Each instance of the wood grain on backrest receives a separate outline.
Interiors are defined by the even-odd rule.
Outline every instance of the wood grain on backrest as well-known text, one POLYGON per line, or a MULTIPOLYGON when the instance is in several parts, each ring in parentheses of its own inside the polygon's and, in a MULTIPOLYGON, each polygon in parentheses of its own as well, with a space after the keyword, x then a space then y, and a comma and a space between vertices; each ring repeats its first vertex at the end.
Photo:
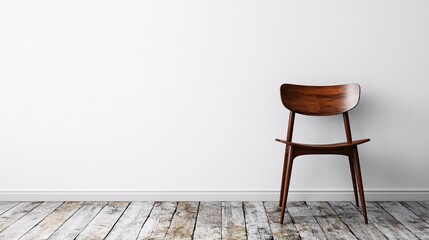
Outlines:
POLYGON ((340 114, 348 111, 354 108, 358 104, 360 95, 360 86, 357 84, 350 84, 330 86, 309 86, 289 84, 283 84, 280 89, 282 102, 285 107, 294 112, 307 115, 320 116, 326 116, 340 114))

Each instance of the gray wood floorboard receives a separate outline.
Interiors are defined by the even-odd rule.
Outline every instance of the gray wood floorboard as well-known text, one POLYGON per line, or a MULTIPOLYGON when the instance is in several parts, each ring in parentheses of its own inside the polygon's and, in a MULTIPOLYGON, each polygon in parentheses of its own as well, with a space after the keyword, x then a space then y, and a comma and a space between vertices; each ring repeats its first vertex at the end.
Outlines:
POLYGON ((423 206, 428 209, 429 209, 429 201, 422 201, 418 203, 423 206))
POLYGON ((250 240, 258 240, 273 239, 272 233, 270 228, 269 223, 264 206, 262 202, 244 202, 243 204, 245 215, 246 228, 247 234, 247 238, 250 240))
POLYGON ((243 202, 222 202, 222 239, 233 240, 237 240, 246 239, 246 230, 244 213, 243 208, 243 202))
POLYGON ((148 218, 142 228, 137 239, 139 240, 154 239, 152 240, 160 239, 164 239, 169 229, 174 214, 177 208, 177 202, 156 202, 148 218))
POLYGON ((50 214, 33 228, 20 239, 23 240, 41 240, 48 239, 52 234, 56 230, 70 217, 82 206, 82 202, 65 202, 50 214))
POLYGON ((18 239, 21 237, 46 217, 50 214, 58 207, 63 203, 61 202, 44 202, 29 212, 24 216, 15 222, 3 231, 0 234, 0 239, 18 239))
POLYGON ((429 213, 428 209, 424 207, 420 204, 418 202, 414 202, 408 201, 406 202, 401 202, 402 206, 403 205, 419 217, 427 223, 429 223, 429 213))
POLYGON ((357 239, 362 240, 381 240, 388 239, 370 222, 367 224, 364 223, 363 216, 361 212, 354 206, 349 202, 344 201, 340 202, 329 202, 330 205, 339 217, 340 217, 357 239))
POLYGON ((109 202, 98 214, 87 226, 76 238, 76 240, 89 240, 104 239, 114 226, 130 203, 128 202, 109 202))
POLYGON ((192 240, 195 227, 196 220, 198 212, 199 204, 198 202, 179 202, 175 213, 172 219, 170 226, 166 235, 166 239, 192 240))
POLYGON ((284 224, 279 224, 280 210, 277 202, 256 202, 96 202, 0 202, 0 240, 29 239, 109 239, 196 239, 200 240, 235 239, 293 239, 342 239, 346 240, 365 239, 429 239, 429 202, 367 202, 369 224, 364 224, 361 210, 355 206, 354 202, 288 202, 284 224))
POLYGON ((398 202, 379 202, 378 204, 394 217, 400 222, 409 230, 420 239, 429 240, 429 224, 424 221, 404 206, 398 202))
POLYGON ((112 230, 107 236, 106 240, 121 240, 136 239, 144 223, 148 217, 153 207, 154 202, 132 202, 115 225, 112 230))
POLYGON ((328 203, 324 202, 307 202, 307 206, 309 207, 310 211, 317 221, 320 226, 323 230, 328 240, 333 240, 337 239, 346 240, 355 240, 357 239, 347 226, 335 212, 328 203))
POLYGON ((206 240, 204 239, 221 240, 222 222, 222 202, 201 202, 198 213, 197 220, 194 233, 194 240, 206 240))
POLYGON ((327 239, 321 227, 318 223, 314 216, 313 216, 305 202, 287 202, 287 209, 302 239, 321 240, 327 239))
POLYGON ((396 219, 390 214, 375 202, 367 202, 367 209, 368 217, 369 221, 373 223, 388 239, 402 239, 400 240, 407 239, 411 240, 414 239, 419 239, 396 219))
POLYGON ((10 209, 15 206, 19 204, 19 202, 13 202, 10 201, 6 202, 0 202, 0 215, 2 215, 2 214, 10 209))
POLYGON ((0 233, 12 224, 18 220, 32 210, 41 204, 43 202, 22 202, 3 213, 0 217, 0 233))
POLYGON ((269 222, 269 223, 274 239, 289 240, 297 240, 301 239, 297 230, 288 212, 286 210, 284 218, 284 223, 280 225, 280 211, 278 202, 264 202, 265 209, 269 222))
POLYGON ((82 204, 84 205, 71 217, 60 226, 48 239, 51 240, 63 240, 74 239, 92 220, 102 209, 108 202, 87 202, 82 204))

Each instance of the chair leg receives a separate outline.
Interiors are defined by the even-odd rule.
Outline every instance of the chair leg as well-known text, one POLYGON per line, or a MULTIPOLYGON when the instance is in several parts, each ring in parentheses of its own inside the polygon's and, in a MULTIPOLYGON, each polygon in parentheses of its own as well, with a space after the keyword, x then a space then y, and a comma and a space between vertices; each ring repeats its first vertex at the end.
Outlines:
POLYGON ((280 191, 279 206, 280 207, 282 207, 282 202, 284 190, 285 178, 287 169, 288 161, 288 146, 286 146, 285 151, 284 161, 283 166, 282 178, 280 191))
POLYGON ((291 146, 289 146, 289 150, 287 156, 287 167, 285 180, 286 180, 284 187, 283 194, 280 220, 280 223, 283 224, 285 209, 286 209, 287 201, 291 176, 293 161, 293 147, 291 146))
POLYGON ((359 189, 359 193, 360 197, 362 210, 365 224, 368 224, 367 216, 366 205, 365 201, 363 184, 360 166, 358 152, 356 145, 353 149, 354 161, 355 168, 356 172, 358 185, 359 189))
POLYGON ((351 175, 353 186, 355 201, 357 207, 359 207, 358 194, 357 192, 356 179, 354 166, 354 162, 352 156, 349 156, 349 163, 351 175))

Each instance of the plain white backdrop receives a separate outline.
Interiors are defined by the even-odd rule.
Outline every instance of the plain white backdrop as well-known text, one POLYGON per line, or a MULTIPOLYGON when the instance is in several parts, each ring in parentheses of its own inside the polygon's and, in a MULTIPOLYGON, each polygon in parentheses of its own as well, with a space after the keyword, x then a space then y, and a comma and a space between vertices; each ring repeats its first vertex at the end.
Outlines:
MULTIPOLYGON (((280 103, 279 86, 283 83, 322 85, 355 82, 362 86, 361 103, 350 113, 353 138, 371 138, 371 142, 360 147, 361 162, 365 186, 370 199, 429 199, 429 150, 427 141, 429 116, 429 2, 424 0, 306 1, 207 0, 123 1, 82 0, 72 1, 1 1, 0 9, 0 199, 95 199, 99 198, 170 199, 209 199, 213 200, 276 199, 280 183, 284 146, 273 139, 285 137, 288 113, 280 103)), ((351 183, 347 158, 333 156, 298 157, 294 166, 291 185, 294 199, 341 199, 350 197, 351 183)), ((298 116, 296 120, 295 140, 303 142, 332 142, 345 140, 341 117, 313 118, 298 116)))

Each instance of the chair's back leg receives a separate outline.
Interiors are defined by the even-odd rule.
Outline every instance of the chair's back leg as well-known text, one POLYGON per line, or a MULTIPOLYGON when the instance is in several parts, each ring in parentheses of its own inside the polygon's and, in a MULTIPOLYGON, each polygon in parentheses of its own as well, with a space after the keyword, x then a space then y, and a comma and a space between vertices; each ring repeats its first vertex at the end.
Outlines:
POLYGON ((348 112, 344 112, 343 114, 343 118, 344 124, 346 135, 347 142, 352 142, 352 138, 351 131, 350 123, 349 119, 348 112))
POLYGON ((356 180, 355 170, 353 158, 352 156, 349 156, 349 163, 351 175, 353 187, 355 202, 357 207, 359 207, 358 195, 357 191, 356 180))
MULTIPOLYGON (((288 146, 286 146, 285 149, 285 153, 283 166, 282 179, 280 191, 279 206, 282 207, 283 207, 282 203, 284 192, 284 188, 286 172, 287 167, 288 163, 287 160, 288 150, 288 146)), ((289 118, 287 134, 286 139, 287 141, 291 141, 292 139, 294 125, 295 113, 291 111, 290 110, 289 118)))
MULTIPOLYGON (((355 145, 353 148, 353 155, 352 159, 356 176, 359 189, 359 193, 361 201, 362 210, 364 217, 364 221, 366 224, 368 223, 367 218, 366 206, 365 201, 363 185, 359 160, 357 147, 355 145)), ((352 142, 352 138, 350 124, 348 113, 349 112, 344 112, 343 115, 344 125, 346 134, 347 142, 352 142)), ((355 195, 356 205, 359 206, 357 199, 356 192, 356 184, 354 180, 353 179, 353 184, 354 190, 355 195)), ((353 171, 351 167, 352 177, 353 178, 353 171)))
POLYGON ((283 167, 282 178, 280 192, 279 207, 283 207, 282 203, 284 191, 283 191, 285 183, 285 179, 287 170, 288 162, 288 146, 286 145, 285 149, 285 153, 283 167))
POLYGON ((286 181, 284 185, 281 211, 280 223, 283 224, 284 215, 287 203, 287 199, 289 190, 291 176, 293 163, 294 158, 293 154, 294 148, 291 146, 289 146, 287 158, 287 164, 286 175, 285 179, 286 181))
POLYGON ((363 183, 362 178, 360 165, 358 153, 357 146, 354 146, 353 149, 354 162, 357 180, 358 185, 359 189, 359 193, 361 202, 362 212, 364 217, 364 221, 366 225, 368 223, 367 216, 366 206, 364 192, 363 183))

